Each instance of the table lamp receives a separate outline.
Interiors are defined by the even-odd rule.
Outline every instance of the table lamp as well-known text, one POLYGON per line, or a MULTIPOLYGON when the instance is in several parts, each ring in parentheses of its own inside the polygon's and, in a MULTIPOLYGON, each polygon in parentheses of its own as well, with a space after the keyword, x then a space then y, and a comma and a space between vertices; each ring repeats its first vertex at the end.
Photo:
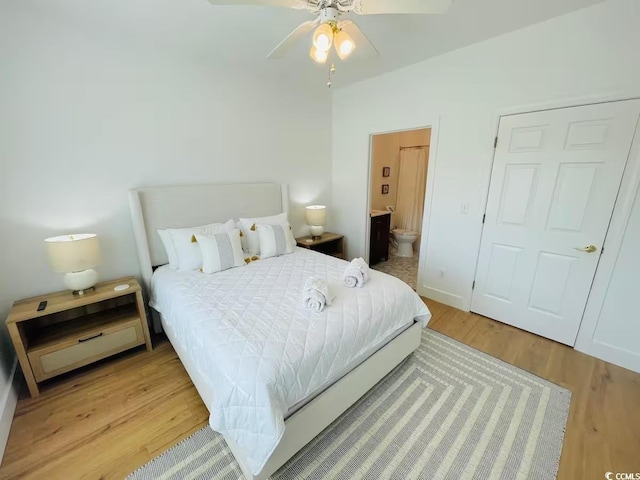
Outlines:
POLYGON ((310 227, 310 233, 314 239, 321 237, 324 232, 323 226, 325 225, 326 221, 326 206, 322 205, 314 205, 306 207, 306 222, 310 227))
POLYGON ((97 272, 93 269, 100 264, 100 252, 97 234, 73 234, 47 238, 45 241, 49 260, 52 270, 57 273, 64 273, 64 285, 72 291, 74 295, 83 295, 95 290, 94 286, 97 281, 97 272))

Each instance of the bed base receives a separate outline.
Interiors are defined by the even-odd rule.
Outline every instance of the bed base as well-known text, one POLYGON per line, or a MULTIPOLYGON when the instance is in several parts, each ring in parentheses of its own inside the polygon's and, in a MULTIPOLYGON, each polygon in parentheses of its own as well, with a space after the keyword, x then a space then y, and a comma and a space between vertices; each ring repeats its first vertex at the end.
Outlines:
MULTIPOLYGON (((242 452, 232 439, 224 437, 247 480, 266 480, 308 443, 319 434, 414 351, 419 347, 423 326, 422 322, 415 322, 412 326, 401 333, 357 367, 290 416, 285 421, 285 432, 281 441, 259 475, 253 475, 247 466, 242 452)), ((179 343, 173 341, 170 329, 162 323, 178 355, 208 409, 213 395, 188 358, 187 352, 183 351, 179 343)))

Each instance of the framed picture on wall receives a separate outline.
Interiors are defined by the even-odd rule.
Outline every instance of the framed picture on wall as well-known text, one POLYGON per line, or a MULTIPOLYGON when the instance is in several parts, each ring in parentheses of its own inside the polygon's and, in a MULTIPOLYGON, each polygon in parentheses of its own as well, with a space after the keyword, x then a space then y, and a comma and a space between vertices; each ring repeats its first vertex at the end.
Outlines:
POLYGON ((390 175, 390 167, 383 167, 382 177, 389 177, 390 175))
POLYGON ((382 192, 380 192, 384 195, 389 194, 389 185, 387 184, 383 184, 382 187, 382 192))

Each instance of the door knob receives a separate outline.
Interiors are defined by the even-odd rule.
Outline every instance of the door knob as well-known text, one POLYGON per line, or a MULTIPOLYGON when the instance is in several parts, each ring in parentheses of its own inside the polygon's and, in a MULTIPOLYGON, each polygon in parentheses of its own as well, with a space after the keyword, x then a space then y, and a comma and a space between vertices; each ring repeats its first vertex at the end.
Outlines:
POLYGON ((587 245, 587 246, 582 248, 574 247, 575 250, 589 253, 593 253, 597 251, 598 250, 596 246, 592 245, 587 245))

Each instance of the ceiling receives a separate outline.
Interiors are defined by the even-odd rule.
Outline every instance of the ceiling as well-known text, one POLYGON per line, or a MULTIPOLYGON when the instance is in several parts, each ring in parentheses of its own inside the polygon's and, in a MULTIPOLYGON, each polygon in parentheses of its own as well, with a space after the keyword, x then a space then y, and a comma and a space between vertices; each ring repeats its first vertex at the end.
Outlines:
MULTIPOLYGON (((80 28, 91 34, 125 42, 133 48, 142 48, 162 54, 174 54, 225 67, 233 65, 239 68, 255 70, 281 70, 313 84, 324 85, 328 67, 315 65, 308 56, 309 40, 282 60, 266 60, 267 54, 298 24, 313 17, 304 11, 272 7, 242 6, 214 6, 203 0, 55 0, 3 0, 30 15, 45 15, 48 20, 62 22, 66 28, 80 28)), ((449 13, 437 16, 417 15, 352 16, 379 50, 380 56, 369 57, 365 49, 361 49, 345 62, 337 61, 336 86, 348 84, 395 69, 564 14, 599 3, 604 0, 456 0, 449 13)))

